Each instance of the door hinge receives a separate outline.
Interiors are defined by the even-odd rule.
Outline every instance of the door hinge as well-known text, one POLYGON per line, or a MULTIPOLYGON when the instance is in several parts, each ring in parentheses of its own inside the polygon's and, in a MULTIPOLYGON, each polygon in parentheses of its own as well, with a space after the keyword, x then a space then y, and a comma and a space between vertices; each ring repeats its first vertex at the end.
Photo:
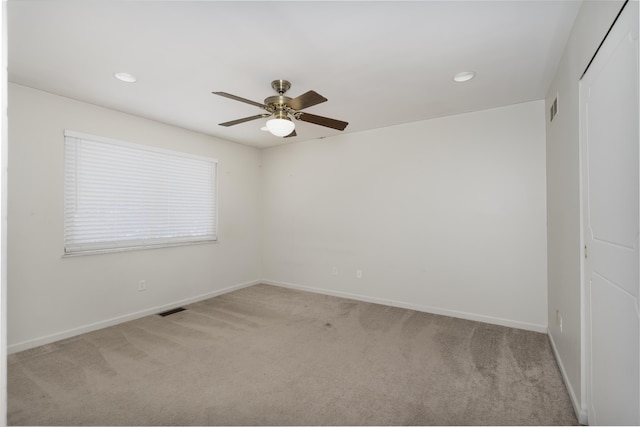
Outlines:
POLYGON ((588 249, 586 244, 584 247, 584 257, 585 259, 588 258, 588 249))

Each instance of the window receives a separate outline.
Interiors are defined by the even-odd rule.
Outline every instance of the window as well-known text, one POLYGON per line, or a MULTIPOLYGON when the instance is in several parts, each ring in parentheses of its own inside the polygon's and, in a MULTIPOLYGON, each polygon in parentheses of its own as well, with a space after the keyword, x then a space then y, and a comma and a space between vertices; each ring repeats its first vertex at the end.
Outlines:
POLYGON ((65 130, 64 221, 64 254, 92 253, 217 241, 216 173, 217 161, 213 159, 93 136, 65 130))

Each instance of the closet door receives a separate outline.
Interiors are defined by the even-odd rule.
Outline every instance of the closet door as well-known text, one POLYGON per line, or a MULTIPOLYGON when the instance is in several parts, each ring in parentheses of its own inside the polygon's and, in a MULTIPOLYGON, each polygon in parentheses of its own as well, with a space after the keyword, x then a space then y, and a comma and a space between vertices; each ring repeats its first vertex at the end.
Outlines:
POLYGON ((640 265, 639 250, 640 208, 638 75, 638 1, 629 1, 625 7, 580 83, 580 101, 584 242, 584 292, 587 407, 589 424, 624 425, 640 425, 640 316, 639 301, 640 265))

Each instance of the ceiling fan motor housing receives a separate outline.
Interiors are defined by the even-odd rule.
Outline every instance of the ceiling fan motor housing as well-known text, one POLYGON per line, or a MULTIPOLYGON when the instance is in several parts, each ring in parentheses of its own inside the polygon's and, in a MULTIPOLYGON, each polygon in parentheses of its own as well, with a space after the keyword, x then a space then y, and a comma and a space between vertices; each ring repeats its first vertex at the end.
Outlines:
POLYGON ((290 120, 290 119, 286 110, 284 109, 277 109, 273 114, 272 118, 277 119, 281 119, 290 120))
POLYGON ((276 96, 273 96, 265 98, 264 102, 267 106, 271 106, 275 107, 282 106, 282 107, 286 106, 289 101, 291 101, 292 98, 286 96, 280 95, 276 96))
POLYGON ((264 103, 267 107, 267 110, 273 113, 273 118, 289 120, 289 113, 294 112, 288 104, 293 99, 284 95, 285 92, 290 89, 291 85, 289 81, 280 79, 272 81, 271 86, 279 95, 265 98, 264 103))
POLYGON ((291 83, 286 80, 280 79, 272 81, 271 86, 280 95, 265 98, 264 103, 268 108, 266 109, 273 113, 275 118, 289 119, 288 114, 291 109, 287 104, 293 99, 284 95, 284 93, 290 89, 291 83))

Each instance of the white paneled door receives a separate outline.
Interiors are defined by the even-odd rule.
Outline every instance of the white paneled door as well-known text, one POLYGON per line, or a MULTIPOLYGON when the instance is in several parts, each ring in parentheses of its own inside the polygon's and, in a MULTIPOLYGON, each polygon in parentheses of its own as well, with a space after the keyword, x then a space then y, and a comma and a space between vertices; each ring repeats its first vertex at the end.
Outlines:
POLYGON ((628 2, 582 79, 580 89, 584 244, 584 290, 586 382, 586 400, 589 425, 640 425, 640 311, 639 307, 640 279, 639 245, 640 215, 638 56, 638 0, 628 2))

